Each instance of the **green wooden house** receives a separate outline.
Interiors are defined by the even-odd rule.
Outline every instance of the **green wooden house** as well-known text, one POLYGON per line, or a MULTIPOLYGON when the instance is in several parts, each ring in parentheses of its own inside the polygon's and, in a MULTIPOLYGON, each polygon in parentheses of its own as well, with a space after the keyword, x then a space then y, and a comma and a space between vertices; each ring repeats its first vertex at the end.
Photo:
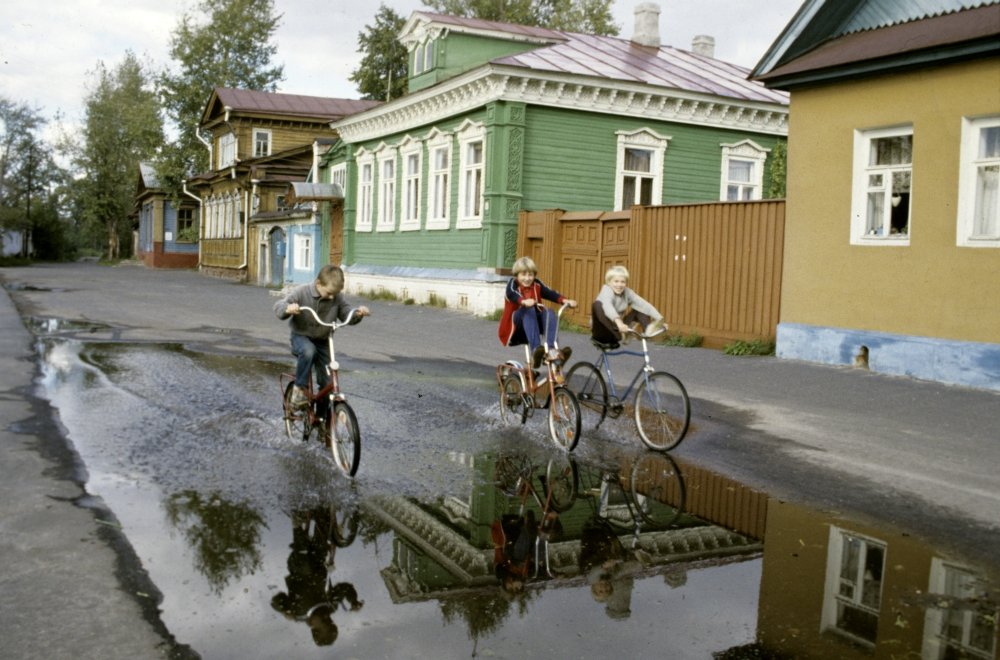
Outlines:
POLYGON ((333 123, 340 137, 319 156, 319 182, 342 184, 345 199, 326 226, 334 235, 325 238, 340 248, 351 292, 383 290, 421 303, 433 299, 478 313, 488 314, 500 306, 507 270, 516 258, 517 220, 522 209, 609 210, 644 205, 762 198, 771 165, 771 151, 787 134, 787 94, 748 80, 748 70, 713 58, 714 40, 698 37, 690 50, 660 44, 657 5, 648 3, 636 7, 636 30, 631 38, 606 37, 421 12, 411 14, 398 39, 409 51, 409 92, 405 96, 333 123))

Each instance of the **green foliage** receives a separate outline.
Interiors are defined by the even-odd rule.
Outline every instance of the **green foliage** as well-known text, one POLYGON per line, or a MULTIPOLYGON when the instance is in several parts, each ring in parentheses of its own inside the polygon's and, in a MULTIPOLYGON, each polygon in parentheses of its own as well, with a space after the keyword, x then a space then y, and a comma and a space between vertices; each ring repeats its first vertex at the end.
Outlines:
POLYGON ((611 11, 612 0, 423 0, 424 4, 438 13, 535 26, 568 31, 610 36, 619 35, 620 27, 613 22, 611 11))
POLYGON ((353 71, 349 79, 356 84, 362 99, 371 100, 388 100, 404 96, 407 88, 407 70, 408 54, 406 48, 396 40, 405 22, 404 18, 382 3, 375 16, 374 25, 366 25, 365 30, 358 34, 358 52, 363 54, 358 68, 353 71))
POLYGON ((675 335, 667 335, 662 341, 663 344, 668 346, 689 347, 698 347, 702 345, 703 341, 703 337, 693 332, 692 334, 684 335, 679 334, 675 335))
POLYGON ((188 242, 193 243, 199 241, 199 235, 197 227, 186 227, 186 228, 178 232, 176 241, 181 242, 188 242))
POLYGON ((740 340, 732 342, 726 345, 723 350, 725 354, 737 356, 758 356, 773 355, 775 351, 775 343, 765 340, 760 339, 747 342, 740 340))
POLYGON ((157 175, 165 189, 171 192, 175 199, 179 198, 184 179, 208 169, 208 151, 198 137, 198 127, 203 112, 213 90, 220 87, 268 91, 275 91, 277 82, 283 79, 283 67, 270 64, 278 49, 271 41, 282 17, 275 13, 273 0, 201 0, 198 7, 202 20, 198 21, 192 14, 185 12, 171 34, 170 55, 175 64, 174 70, 167 70, 158 75, 157 86, 167 116, 177 131, 177 139, 165 147, 156 162, 157 175))
POLYGON ((432 307, 447 308, 447 302, 445 298, 441 297, 434 293, 430 293, 426 305, 432 307))
POLYGON ((770 174, 765 193, 765 198, 770 199, 784 198, 786 194, 787 162, 787 143, 783 140, 779 140, 775 145, 771 153, 771 161, 770 174))
POLYGON ((373 300, 398 301, 397 295, 386 289, 380 288, 378 289, 371 289, 360 291, 358 295, 373 300))
POLYGON ((159 104, 144 67, 131 52, 126 52, 125 58, 115 70, 109 72, 101 62, 92 74, 95 82, 85 101, 85 122, 78 142, 67 145, 75 167, 82 176, 75 180, 70 190, 80 217, 82 233, 93 243, 102 244, 109 260, 129 255, 131 244, 131 221, 129 216, 133 206, 138 163, 152 158, 164 139, 159 104))

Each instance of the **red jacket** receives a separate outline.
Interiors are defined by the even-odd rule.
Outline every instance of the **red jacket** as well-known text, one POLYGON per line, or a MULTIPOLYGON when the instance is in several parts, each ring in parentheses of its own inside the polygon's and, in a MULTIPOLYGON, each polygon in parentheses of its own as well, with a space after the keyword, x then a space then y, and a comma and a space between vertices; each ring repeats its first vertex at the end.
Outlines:
POLYGON ((505 292, 505 304, 498 330, 498 336, 502 345, 507 346, 521 345, 527 343, 527 339, 520 327, 515 325, 512 318, 514 313, 521 305, 521 301, 525 298, 540 300, 548 300, 560 305, 565 299, 562 295, 546 286, 540 280, 536 279, 531 286, 526 288, 519 285, 516 277, 512 277, 507 284, 505 292))

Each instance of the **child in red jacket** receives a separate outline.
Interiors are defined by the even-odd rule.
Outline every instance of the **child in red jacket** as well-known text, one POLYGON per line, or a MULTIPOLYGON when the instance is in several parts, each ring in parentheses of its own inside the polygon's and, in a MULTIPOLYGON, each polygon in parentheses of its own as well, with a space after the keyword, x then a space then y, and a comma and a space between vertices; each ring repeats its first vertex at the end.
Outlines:
MULTIPOLYGON (((553 345, 555 338, 557 320, 555 312, 540 303, 543 299, 559 304, 566 303, 573 309, 577 306, 576 301, 567 299, 559 293, 549 288, 536 278, 538 268, 531 258, 526 256, 518 259, 512 266, 513 276, 506 286, 505 297, 505 305, 498 332, 501 343, 506 346, 511 346, 527 344, 532 351, 532 368, 538 368, 544 356, 541 333, 545 331, 548 345, 553 345)), ((567 347, 560 354, 552 357, 568 361, 572 349, 567 347)))

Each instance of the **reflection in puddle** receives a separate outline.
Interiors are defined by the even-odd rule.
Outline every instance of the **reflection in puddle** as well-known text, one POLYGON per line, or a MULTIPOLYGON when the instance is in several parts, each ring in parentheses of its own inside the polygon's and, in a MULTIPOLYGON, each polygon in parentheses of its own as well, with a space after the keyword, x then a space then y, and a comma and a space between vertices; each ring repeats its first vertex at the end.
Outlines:
MULTIPOLYGON (((287 442, 276 411, 275 369, 260 362, 205 356, 157 347, 93 346, 55 340, 45 346, 44 387, 91 477, 87 488, 110 506, 162 596, 162 619, 174 636, 206 657, 324 657, 331 643, 345 657, 467 656, 626 657, 707 658, 852 658, 856 657, 997 658, 997 576, 884 524, 845 519, 777 499, 679 458, 626 450, 588 463, 542 449, 496 452, 505 438, 484 431, 477 451, 441 454, 448 465, 395 465, 385 474, 365 474, 350 488, 316 448, 287 442), (424 475, 462 474, 437 496, 402 497, 394 479, 419 480, 424 475)), ((376 443, 366 467, 378 466, 376 443)))

